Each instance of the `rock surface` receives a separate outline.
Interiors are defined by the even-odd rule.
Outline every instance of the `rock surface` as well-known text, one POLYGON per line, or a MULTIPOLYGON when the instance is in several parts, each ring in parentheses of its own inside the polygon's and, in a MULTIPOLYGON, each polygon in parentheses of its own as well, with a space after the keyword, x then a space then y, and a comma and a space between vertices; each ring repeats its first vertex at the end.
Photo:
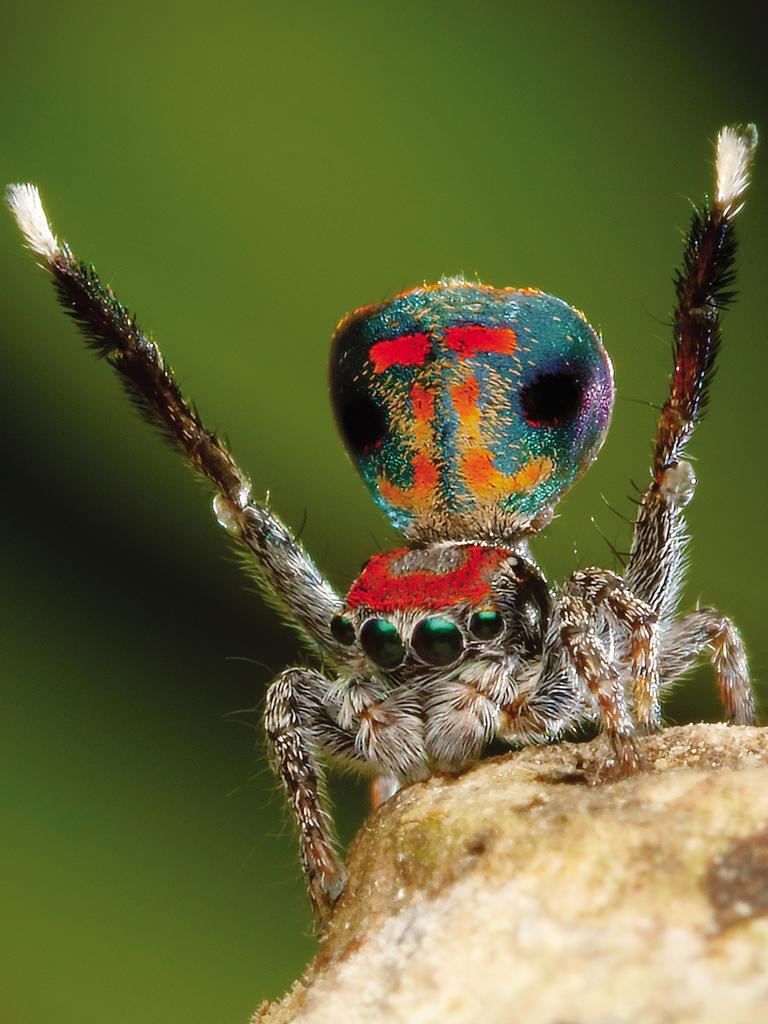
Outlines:
POLYGON ((768 1020, 768 729, 694 724, 640 740, 648 770, 626 780, 600 781, 606 757, 605 739, 526 750, 483 762, 458 777, 438 776, 402 791, 369 817, 348 853, 350 880, 314 962, 282 1002, 261 1006, 251 1024, 373 1024, 444 1024, 753 1024, 768 1020))

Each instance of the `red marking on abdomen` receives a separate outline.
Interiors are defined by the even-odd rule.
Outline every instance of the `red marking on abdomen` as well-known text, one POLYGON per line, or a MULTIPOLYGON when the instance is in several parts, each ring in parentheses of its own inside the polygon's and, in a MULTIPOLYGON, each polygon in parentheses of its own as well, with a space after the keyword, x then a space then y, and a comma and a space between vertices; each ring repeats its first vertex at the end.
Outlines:
POLYGON ((471 417, 477 410, 477 404, 479 396, 479 384, 474 376, 470 376, 459 384, 454 385, 451 389, 451 396, 453 405, 460 419, 465 420, 471 417))
POLYGON ((430 423, 434 415, 435 399, 434 394, 417 383, 414 383, 410 393, 414 418, 421 423, 430 423))
POLYGON ((423 499, 439 484, 439 472, 429 455, 423 452, 414 454, 412 462, 414 479, 413 480, 412 493, 415 498, 423 499))
POLYGON ((452 349, 458 353, 461 358, 468 358, 477 353, 484 352, 495 352, 505 354, 511 354, 516 350, 517 335, 511 328, 489 328, 479 325, 468 325, 449 328, 445 334, 445 343, 452 349))
POLYGON ((392 564, 408 553, 409 549, 405 548, 373 556, 369 561, 349 592, 346 603, 348 608, 365 606, 380 612, 415 609, 435 610, 463 603, 477 605, 491 598, 491 582, 494 574, 513 553, 505 549, 468 545, 460 549, 464 559, 457 568, 441 573, 422 570, 397 574, 392 570, 392 564))
POLYGON ((369 349, 369 355, 374 367, 374 372, 378 374, 394 365, 422 365, 430 348, 430 336, 425 333, 416 333, 378 342, 369 349))

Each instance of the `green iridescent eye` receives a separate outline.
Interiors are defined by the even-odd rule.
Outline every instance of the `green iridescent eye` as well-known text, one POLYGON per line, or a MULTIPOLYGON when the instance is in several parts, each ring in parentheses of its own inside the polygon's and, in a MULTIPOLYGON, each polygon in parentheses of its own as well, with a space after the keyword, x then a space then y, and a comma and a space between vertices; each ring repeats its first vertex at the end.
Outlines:
POLYGON ((502 617, 497 611, 491 610, 482 610, 474 613, 471 617, 469 623, 469 629, 477 638, 485 640, 492 639, 500 634, 504 625, 502 617))
POLYGON ((335 640, 342 645, 349 646, 353 644, 355 640, 355 633, 353 623, 347 618, 341 615, 337 615, 332 618, 330 625, 330 631, 335 640))
POLYGON ((383 668, 390 669, 397 667, 402 663, 405 657, 405 650, 401 639, 396 628, 391 622, 380 618, 366 620, 360 632, 360 642, 367 656, 376 664, 383 668))
POLYGON ((420 659, 430 664, 438 666, 448 665, 456 661, 461 654, 463 647, 463 637, 457 626, 449 620, 441 617, 430 617, 421 621, 414 630, 411 643, 414 650, 420 659))

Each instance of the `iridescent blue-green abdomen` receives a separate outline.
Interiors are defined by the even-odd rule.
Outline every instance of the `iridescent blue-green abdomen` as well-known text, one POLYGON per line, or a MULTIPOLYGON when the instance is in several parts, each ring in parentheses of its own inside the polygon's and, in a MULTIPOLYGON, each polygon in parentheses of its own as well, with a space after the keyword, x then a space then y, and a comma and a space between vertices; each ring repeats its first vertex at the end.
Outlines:
POLYGON ((414 534, 469 538, 485 534, 484 523, 505 524, 506 533, 534 529, 596 456, 609 424, 614 394, 612 366, 598 336, 581 313, 562 300, 532 289, 497 289, 456 279, 412 290, 387 302, 355 311, 341 322, 334 337, 331 359, 331 388, 335 414, 350 454, 374 498, 397 527, 414 534))

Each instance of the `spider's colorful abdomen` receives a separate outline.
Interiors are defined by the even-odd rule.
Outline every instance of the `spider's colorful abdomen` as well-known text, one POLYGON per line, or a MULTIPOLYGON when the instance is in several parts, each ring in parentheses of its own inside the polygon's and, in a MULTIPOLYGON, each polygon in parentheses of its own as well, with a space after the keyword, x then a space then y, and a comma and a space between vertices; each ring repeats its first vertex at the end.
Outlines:
POLYGON ((444 537, 481 534, 480 524, 487 519, 524 529, 534 517, 550 509, 597 455, 608 425, 614 395, 611 363, 600 340, 581 314, 562 300, 531 289, 497 289, 456 279, 409 291, 387 302, 355 311, 342 321, 335 335, 331 359, 331 388, 336 417, 350 453, 374 498, 398 528, 444 537))

